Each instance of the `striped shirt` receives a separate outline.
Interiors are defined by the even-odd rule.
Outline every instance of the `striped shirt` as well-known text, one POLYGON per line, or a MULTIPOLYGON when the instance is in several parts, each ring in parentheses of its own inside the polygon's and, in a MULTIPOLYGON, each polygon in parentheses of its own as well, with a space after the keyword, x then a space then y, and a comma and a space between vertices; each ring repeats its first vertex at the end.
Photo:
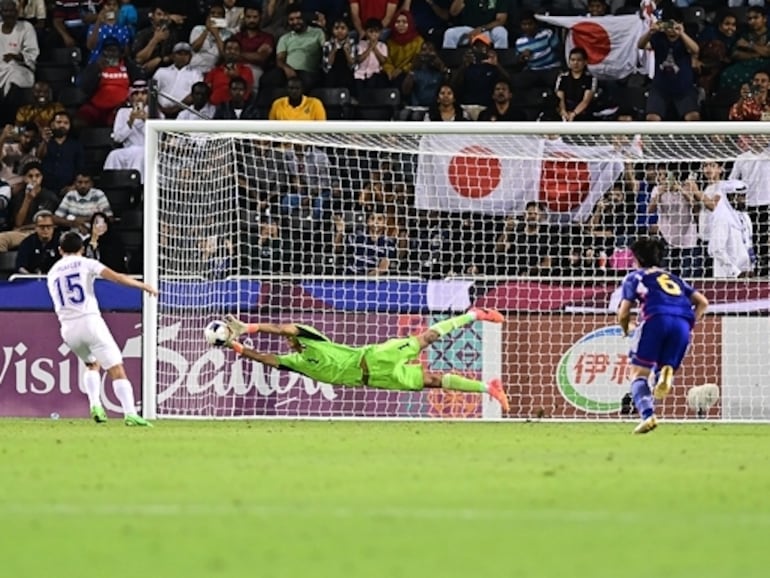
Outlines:
POLYGON ((102 212, 111 217, 113 213, 108 200, 104 192, 100 189, 92 188, 83 196, 76 190, 72 190, 66 193, 55 213, 56 217, 67 218, 70 214, 77 218, 83 218, 90 219, 93 214, 97 212, 102 212))
POLYGON ((558 51, 559 41, 557 37, 551 29, 544 28, 538 30, 533 37, 523 36, 516 39, 515 46, 516 54, 519 55, 528 49, 531 53, 530 57, 527 63, 528 70, 545 70, 560 67, 560 60, 558 51))

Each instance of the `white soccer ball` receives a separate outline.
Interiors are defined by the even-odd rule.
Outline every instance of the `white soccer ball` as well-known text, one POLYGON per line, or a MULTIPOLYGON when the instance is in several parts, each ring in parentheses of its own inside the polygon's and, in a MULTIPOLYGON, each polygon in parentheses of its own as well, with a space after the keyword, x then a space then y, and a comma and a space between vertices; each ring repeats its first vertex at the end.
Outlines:
POLYGON ((687 403, 690 409, 696 412, 697 416, 705 416, 709 409, 716 404, 720 397, 720 392, 719 387, 715 384, 706 384, 698 386, 693 386, 687 392, 687 403))
POLYGON ((204 331, 205 339, 210 345, 219 347, 224 346, 226 342, 230 339, 232 334, 225 322, 216 319, 207 325, 204 331))

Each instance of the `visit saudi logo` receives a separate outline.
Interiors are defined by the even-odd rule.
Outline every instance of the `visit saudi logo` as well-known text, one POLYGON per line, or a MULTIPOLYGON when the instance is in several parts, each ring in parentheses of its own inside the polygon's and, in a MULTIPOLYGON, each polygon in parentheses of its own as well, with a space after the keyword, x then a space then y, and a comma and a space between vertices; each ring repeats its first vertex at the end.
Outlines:
POLYGON ((572 345, 562 357, 557 367, 556 376, 557 385, 562 396, 572 405, 579 409, 593 413, 610 413, 619 411, 622 397, 628 390, 628 374, 630 367, 628 359, 629 340, 621 338, 622 333, 619 327, 613 326, 593 331, 585 335, 572 345))

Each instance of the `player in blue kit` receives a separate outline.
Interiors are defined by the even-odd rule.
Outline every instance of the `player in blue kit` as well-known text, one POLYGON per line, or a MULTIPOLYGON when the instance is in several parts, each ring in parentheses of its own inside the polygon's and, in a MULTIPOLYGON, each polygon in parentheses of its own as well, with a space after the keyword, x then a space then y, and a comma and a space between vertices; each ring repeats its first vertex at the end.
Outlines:
POLYGON ((694 323, 703 319, 708 306, 706 297, 676 275, 660 268, 666 247, 660 238, 642 237, 633 242, 630 248, 639 269, 632 272, 624 279, 622 287, 622 299, 618 311, 618 321, 625 335, 633 335, 635 342, 629 354, 631 365, 631 395, 642 419, 632 432, 636 434, 648 433, 657 427, 653 398, 660 400, 668 394, 672 386, 673 374, 679 368, 688 348, 694 323), (653 393, 649 386, 649 375, 657 367, 660 372, 653 393), (638 326, 631 321, 631 309, 636 303, 640 304, 638 326))

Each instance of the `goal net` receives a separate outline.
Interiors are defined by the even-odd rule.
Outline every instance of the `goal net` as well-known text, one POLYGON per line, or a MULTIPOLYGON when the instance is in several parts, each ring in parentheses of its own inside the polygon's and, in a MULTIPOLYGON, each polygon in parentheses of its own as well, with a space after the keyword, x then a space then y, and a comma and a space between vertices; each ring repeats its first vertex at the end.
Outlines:
MULTIPOLYGON (((145 277, 160 286, 161 298, 144 306, 143 409, 148 417, 209 418, 487 418, 613 420, 637 417, 629 398, 629 340, 622 338, 615 319, 621 281, 633 266, 628 244, 639 235, 660 235, 668 245, 666 266, 699 288, 713 304, 705 321, 696 327, 688 356, 675 378, 674 392, 657 407, 666 419, 770 420, 770 280, 768 276, 768 204, 766 175, 770 175, 770 139, 761 123, 588 123, 317 123, 149 121, 147 155, 145 277), (484 380, 500 376, 510 398, 511 412, 501 417, 499 405, 485 396, 433 389, 413 392, 335 386, 237 357, 232 351, 208 347, 202 335, 207 323, 231 313, 248 322, 307 323, 337 341, 356 347, 414 334, 472 306, 497 308, 506 315, 503 326, 476 322, 456 330, 422 352, 420 360, 428 369, 484 380)), ((284 340, 257 333, 245 341, 259 352, 287 353, 284 340)))

